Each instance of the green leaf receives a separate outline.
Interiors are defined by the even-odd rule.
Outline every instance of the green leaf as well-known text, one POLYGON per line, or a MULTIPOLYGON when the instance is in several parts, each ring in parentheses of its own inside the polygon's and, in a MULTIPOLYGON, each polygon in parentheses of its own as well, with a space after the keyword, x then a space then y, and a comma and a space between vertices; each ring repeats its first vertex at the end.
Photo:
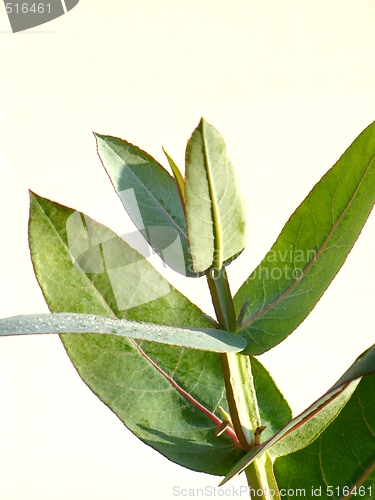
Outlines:
POLYGON ((225 262, 240 253, 246 245, 246 229, 244 204, 235 177, 234 171, 226 152, 224 141, 217 131, 210 125, 202 119, 188 142, 186 152, 186 174, 185 183, 187 224, 194 269, 198 272, 203 272, 213 266, 219 270, 225 262))
MULTIPOLYGON (((222 476, 243 454, 231 429, 219 437, 213 437, 221 419, 219 405, 228 410, 219 358, 217 354, 173 346, 102 335, 60 335, 69 356, 82 379, 91 389, 125 424, 140 439, 173 461, 191 469, 222 476)), ((85 313, 115 318, 192 328, 210 328, 210 324, 203 316, 201 310, 176 290, 139 254, 107 228, 83 215, 31 193, 29 238, 34 270, 51 312, 85 313)))
MULTIPOLYGON (((80 335, 60 335, 71 360, 84 381, 135 435, 173 461, 191 469, 223 476, 244 453, 238 446, 238 442, 230 428, 218 438, 213 436, 221 422, 220 406, 228 412, 223 378, 218 354, 185 348, 103 335, 84 334, 80 335)), ((29 232, 31 253, 36 275, 50 309, 55 312, 84 313, 136 321, 148 321, 157 324, 194 328, 207 328, 212 326, 199 309, 164 280, 145 259, 111 231, 84 215, 31 193, 29 232)), ((267 372, 259 362, 252 360, 256 387, 260 398, 260 414, 269 427, 277 431, 289 418, 288 407, 267 372), (263 393, 266 389, 274 394, 271 404, 263 393)))
POLYGON ((184 209, 185 206, 186 199, 185 194, 185 183, 181 173, 179 169, 173 160, 163 147, 163 151, 168 161, 175 179, 176 184, 178 189, 180 200, 184 209))
POLYGON ((52 333, 77 334, 89 333, 121 336, 133 339, 142 340, 215 352, 237 352, 242 350, 246 344, 245 340, 240 336, 212 328, 191 329, 166 326, 149 323, 115 319, 92 315, 69 313, 48 314, 17 316, 0 320, 0 336, 35 334, 48 334, 52 333))
POLYGON ((280 488, 286 490, 285 499, 292 499, 297 489, 304 490, 306 494, 304 498, 313 500, 319 497, 324 499, 343 500, 352 491, 352 498, 362 498, 366 500, 372 500, 375 496, 375 413, 374 409, 375 391, 375 375, 362 378, 351 399, 339 415, 320 436, 317 440, 302 450, 287 456, 276 459, 274 466, 275 474, 280 488))
POLYGON ((186 222, 183 208, 175 181, 167 171, 149 155, 137 147, 123 140, 113 137, 96 134, 98 153, 105 169, 126 210, 136 226, 157 254, 174 270, 184 275, 191 277, 200 276, 193 269, 187 234, 186 222))
POLYGON ((304 425, 299 426, 295 426, 295 429, 288 433, 275 444, 270 450, 272 457, 284 456, 304 448, 314 441, 328 426, 337 416, 350 399, 361 379, 357 379, 349 384, 348 386, 321 409, 317 408, 310 413, 309 418, 301 419, 304 425), (314 411, 318 412, 314 415, 314 411))
POLYGON ((276 453, 282 451, 283 447, 280 444, 279 451, 275 445, 285 439, 285 451, 296 449, 298 446, 298 439, 301 438, 301 447, 309 443, 308 433, 311 432, 311 439, 315 438, 328 426, 330 416, 337 417, 341 408, 346 404, 352 392, 358 378, 375 373, 375 344, 356 359, 350 368, 329 391, 316 401, 307 409, 289 422, 278 432, 269 439, 245 455, 227 475, 221 483, 221 485, 240 473, 257 458, 272 447, 275 446, 276 453), (307 424, 306 431, 301 431, 301 428, 307 424), (295 439, 292 439, 292 433, 296 433, 295 439), (322 416, 316 418, 320 412, 322 416))
POLYGON ((245 352, 249 354, 262 354, 286 338, 306 317, 314 307, 341 267, 354 244, 373 206, 375 199, 375 122, 358 137, 339 160, 323 177, 289 219, 273 246, 261 263, 243 284, 234 299, 237 313, 248 299, 247 315, 240 333, 249 341, 245 352))

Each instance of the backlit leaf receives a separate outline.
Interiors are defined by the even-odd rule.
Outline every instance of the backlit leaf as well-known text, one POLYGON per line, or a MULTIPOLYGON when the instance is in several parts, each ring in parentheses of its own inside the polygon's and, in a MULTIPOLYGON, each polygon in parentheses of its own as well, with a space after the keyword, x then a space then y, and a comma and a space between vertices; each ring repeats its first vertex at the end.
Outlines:
POLYGON ((202 119, 187 144, 186 155, 185 189, 186 197, 186 213, 189 238, 194 269, 198 272, 202 272, 213 266, 219 270, 224 263, 240 253, 246 245, 246 226, 244 205, 231 163, 227 155, 224 142, 217 130, 202 119))
MULTIPOLYGON (((221 366, 217 354, 152 342, 131 340, 110 335, 60 335, 73 363, 83 380, 106 405, 114 411, 130 430, 145 442, 173 461, 191 469, 219 475, 225 474, 244 453, 238 446, 237 438, 229 427, 220 437, 213 437, 222 419, 219 406, 228 412, 221 366)), ((157 324, 204 329, 210 328, 210 324, 200 310, 164 280, 145 259, 111 231, 84 215, 31 193, 30 223, 30 245, 35 272, 51 311, 55 312, 84 313, 136 321, 147 321, 157 324)), ((263 420, 275 433, 287 422, 290 410, 268 373, 259 362, 253 360, 254 382, 260 397, 260 412, 263 420), (273 396, 269 400, 263 392, 267 390, 273 396)))
POLYGON ((261 263, 239 289, 234 299, 238 314, 244 303, 250 298, 241 333, 249 342, 245 352, 249 354, 261 354, 276 345, 288 336, 306 317, 314 307, 339 270, 353 246, 375 202, 375 122, 363 131, 334 166, 325 174, 290 218, 272 247, 261 263))
MULTIPOLYGON (((138 437, 174 462, 194 470, 220 475, 224 474, 243 454, 231 429, 219 437, 213 437, 221 420, 219 405, 228 410, 218 354, 151 342, 133 340, 106 335, 83 334, 79 335, 60 335, 67 352, 82 379, 91 389, 124 423, 138 437)), ((31 193, 29 238, 34 270, 51 312, 81 313, 174 326, 194 328, 210 328, 211 324, 204 318, 200 310, 170 285, 145 259, 111 231, 84 215, 31 193)))

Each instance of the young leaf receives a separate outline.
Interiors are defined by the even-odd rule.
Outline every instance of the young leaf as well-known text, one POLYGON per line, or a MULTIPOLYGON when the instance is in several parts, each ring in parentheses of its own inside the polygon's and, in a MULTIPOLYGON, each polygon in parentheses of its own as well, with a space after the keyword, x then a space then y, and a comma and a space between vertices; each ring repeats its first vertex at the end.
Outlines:
POLYGON ((186 200, 185 193, 185 183, 181 173, 179 169, 173 160, 163 147, 163 151, 168 161, 174 176, 175 180, 178 190, 182 206, 185 207, 186 200))
POLYGON ((327 172, 289 219, 273 246, 261 263, 239 289, 234 299, 238 314, 244 303, 250 298, 241 333, 249 341, 245 352, 249 354, 261 354, 276 345, 288 336, 306 317, 314 307, 341 267, 354 244, 373 206, 375 199, 375 122, 363 131, 334 166, 327 172))
POLYGON ((298 489, 306 492, 304 498, 311 500, 319 496, 323 498, 329 497, 335 500, 342 500, 352 494, 352 498, 360 497, 366 500, 372 500, 375 496, 375 413, 374 409, 375 391, 375 375, 362 378, 353 396, 339 415, 320 436, 317 440, 304 449, 285 457, 277 458, 274 465, 277 481, 280 487, 286 490, 286 494, 283 498, 289 500, 293 497, 287 491, 294 492, 298 489))
POLYGON ((186 212, 188 233, 195 272, 203 272, 213 266, 219 270, 225 262, 240 253, 246 245, 245 215, 244 204, 235 177, 234 171, 226 152, 224 141, 217 131, 210 125, 202 119, 188 142, 186 152, 186 172, 185 176, 186 212))
MULTIPOLYGON (((186 467, 211 474, 222 475, 244 454, 230 428, 218 438, 213 436, 221 422, 219 405, 228 411, 220 362, 217 354, 173 346, 110 336, 88 334, 84 335, 60 335, 67 352, 82 379, 91 389, 124 423, 138 437, 171 460, 186 467)), ((192 328, 207 328, 211 326, 199 309, 170 285, 144 258, 106 227, 68 208, 31 194, 29 237, 32 259, 36 275, 51 312, 67 312, 92 314, 115 318, 192 328), (72 252, 86 250, 78 259, 73 256, 72 252), (78 223, 82 218, 85 223, 80 228, 78 223)))
MULTIPOLYGON (((345 405, 352 392, 354 381, 363 376, 375 373, 375 345, 360 355, 350 368, 329 391, 311 405, 309 408, 293 419, 271 438, 252 450, 239 461, 233 469, 229 472, 221 483, 223 484, 241 472, 258 457, 292 433, 300 433, 302 426, 308 425, 307 430, 312 432, 312 439, 318 437, 317 427, 319 425, 319 419, 315 420, 315 425, 311 426, 311 420, 317 416, 320 412, 326 412, 330 404, 332 411, 327 414, 337 416, 340 406, 334 401, 341 396, 341 408, 345 405), (348 389, 351 384, 352 387, 348 389)), ((297 449, 292 446, 298 447, 298 439, 295 440, 288 438, 290 449, 297 449)), ((321 420, 322 424, 320 431, 326 429, 327 418, 326 414, 321 420)), ((302 434, 303 439, 301 444, 309 444, 308 436, 302 434)))
POLYGON ((140 340, 146 340, 154 342, 215 352, 239 352, 245 347, 246 343, 242 337, 231 333, 211 328, 205 329, 180 328, 157 324, 102 317, 93 315, 70 313, 57 313, 51 314, 29 315, 0 319, 0 336, 35 334, 49 334, 53 333, 76 334, 90 333, 111 335, 140 340))
POLYGON ((113 137, 96 134, 98 154, 109 177, 126 210, 136 226, 156 253, 174 270, 184 275, 191 277, 199 276, 193 269, 187 234, 186 223, 183 207, 175 181, 165 169, 149 155, 135 146, 123 140, 113 137))

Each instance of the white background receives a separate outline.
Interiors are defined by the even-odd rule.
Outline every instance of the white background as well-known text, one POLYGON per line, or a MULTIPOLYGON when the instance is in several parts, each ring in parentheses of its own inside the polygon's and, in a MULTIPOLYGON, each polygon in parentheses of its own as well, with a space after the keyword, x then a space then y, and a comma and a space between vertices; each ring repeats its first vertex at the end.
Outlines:
MULTIPOLYGON (((375 0, 152 0, 122 1, 83 0, 71 11, 57 20, 22 33, 12 35, 4 7, 0 6, 1 117, 0 250, 1 287, 0 317, 48 311, 32 271, 27 245, 28 189, 91 215, 121 234, 126 217, 98 160, 92 131, 122 137, 146 150, 165 165, 162 144, 182 167, 186 142, 202 115, 219 130, 225 139, 245 197, 248 220, 248 248, 229 270, 234 292, 267 252, 290 214, 360 132, 375 119, 375 0)), ((173 486, 195 488, 218 484, 218 478, 192 472, 169 462, 135 438, 80 380, 57 337, 0 339, 0 500, 88 500, 147 499, 173 499, 173 486)), ((280 346, 261 357, 296 412, 301 411, 333 384, 362 350, 373 344, 375 218, 371 216, 347 262, 309 318, 280 346)), ((195 302, 210 313, 208 291, 195 280, 184 282, 178 278, 173 282, 195 302)))

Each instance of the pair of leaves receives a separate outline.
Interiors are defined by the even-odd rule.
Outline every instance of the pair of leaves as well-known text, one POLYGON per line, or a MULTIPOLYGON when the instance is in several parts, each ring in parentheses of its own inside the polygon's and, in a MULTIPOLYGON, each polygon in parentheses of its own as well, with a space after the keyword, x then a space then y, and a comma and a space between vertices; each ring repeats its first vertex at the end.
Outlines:
MULTIPOLYGON (((244 453, 230 427, 220 437, 213 437, 221 420, 219 405, 228 412, 223 378, 218 355, 210 352, 108 335, 81 334, 77 335, 61 335, 65 348, 82 379, 103 402, 112 409, 134 434, 174 462, 194 470, 223 476, 244 453)), ((206 329, 212 326, 199 309, 164 280, 148 262, 113 232, 82 214, 78 214, 85 230, 77 230, 78 226, 71 223, 72 218, 77 218, 77 212, 31 193, 29 233, 30 246, 35 272, 51 312, 82 313, 137 322, 146 320, 161 325, 206 329), (71 246, 80 254, 77 260, 72 252, 71 246)), ((268 373, 259 362, 253 361, 259 393, 263 394, 261 408, 263 420, 273 434, 290 419, 290 410, 268 373)))
POLYGON ((223 263, 231 260, 242 251, 246 243, 244 204, 240 195, 233 168, 227 155, 223 139, 214 128, 202 119, 188 142, 186 152, 186 180, 184 181, 177 167, 167 153, 166 155, 175 177, 174 180, 165 169, 144 151, 121 139, 96 134, 98 153, 105 168, 126 210, 139 230, 157 253, 171 268, 184 275, 194 277, 204 274, 212 267, 221 268, 223 263))

